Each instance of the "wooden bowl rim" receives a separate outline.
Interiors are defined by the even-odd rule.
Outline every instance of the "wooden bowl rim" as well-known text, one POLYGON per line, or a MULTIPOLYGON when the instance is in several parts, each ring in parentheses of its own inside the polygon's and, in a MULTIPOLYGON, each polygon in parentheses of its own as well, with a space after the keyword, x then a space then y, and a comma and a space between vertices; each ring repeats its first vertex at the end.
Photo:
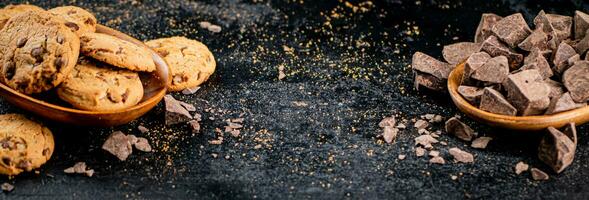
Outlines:
MULTIPOLYGON (((89 115, 109 115, 125 113, 130 111, 137 110, 151 104, 158 103, 153 101, 159 101, 165 94, 167 90, 166 83, 168 78, 159 76, 157 77, 162 81, 163 87, 160 87, 158 93, 154 92, 154 95, 150 98, 143 101, 129 108, 119 110, 109 111, 89 111, 66 107, 54 104, 41 100, 34 98, 30 96, 17 91, 9 87, 4 84, 0 83, 0 88, 9 92, 19 97, 43 106, 48 107, 53 109, 76 114, 89 115)), ((97 26, 97 30, 101 29, 104 30, 110 31, 114 33, 124 35, 130 38, 134 39, 134 38, 126 34, 108 27, 98 24, 97 26)), ((152 56, 156 56, 160 58, 163 62, 159 63, 155 62, 156 65, 161 65, 167 69, 169 69, 167 64, 164 59, 150 48, 145 45, 152 53, 152 56)))

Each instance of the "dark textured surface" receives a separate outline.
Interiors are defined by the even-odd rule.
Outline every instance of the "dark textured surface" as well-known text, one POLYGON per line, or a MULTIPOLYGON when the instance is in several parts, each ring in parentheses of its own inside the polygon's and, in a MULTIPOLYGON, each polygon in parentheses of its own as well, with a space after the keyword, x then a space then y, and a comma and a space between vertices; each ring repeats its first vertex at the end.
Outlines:
MULTIPOLYGON (((453 137, 443 135, 440 139, 449 143, 448 147, 436 145, 449 165, 431 165, 426 158, 417 158, 413 152, 413 138, 418 135, 415 129, 403 130, 395 144, 384 144, 377 137, 381 131, 377 125, 381 119, 394 113, 409 120, 429 112, 449 117, 459 113, 446 95, 414 92, 409 65, 411 55, 417 50, 440 57, 441 46, 457 40, 472 40, 481 12, 494 12, 503 15, 522 11, 529 21, 540 9, 570 15, 577 9, 589 10, 589 5, 579 1, 401 1, 397 0, 377 1, 365 11, 353 9, 338 1, 261 1, 218 0, 200 1, 98 1, 94 3, 81 1, 30 1, 46 8, 72 3, 93 11, 101 22, 143 40, 178 35, 199 39, 209 46, 217 58, 217 71, 196 95, 174 94, 177 98, 195 104, 204 117, 202 134, 192 135, 187 126, 164 127, 161 106, 128 125, 110 129, 77 127, 47 122, 57 138, 55 156, 37 173, 27 173, 7 181, 15 185, 16 189, 0 198, 103 199, 112 198, 155 199, 200 198, 204 199, 257 198, 338 198, 451 199, 464 198, 507 199, 538 199, 587 198, 589 191, 588 140, 585 125, 579 129, 580 138, 575 161, 567 170, 545 182, 532 181, 529 174, 515 175, 512 168, 519 160, 549 171, 535 156, 540 133, 518 133, 495 129, 467 120, 482 135, 490 135, 495 138, 486 150, 475 150, 453 137), (120 162, 99 148, 107 135, 116 130, 147 137, 151 141, 156 153, 135 152, 126 162, 120 162), (245 128, 238 139, 226 134, 223 145, 211 145, 206 141, 214 139, 214 128, 222 128, 225 119, 238 117, 243 112, 245 128), (453 164, 446 148, 456 146, 476 154, 475 164, 453 164), (67 175, 61 171, 78 161, 84 161, 97 172, 93 178, 67 175), (204 20, 221 25, 224 31, 214 34, 198 27, 198 22, 204 20), (278 66, 285 66, 286 79, 278 80, 278 66), (140 124, 152 130, 142 135, 136 128, 140 124), (407 154, 406 160, 397 160, 398 154, 407 154), (295 102, 305 102, 308 106, 296 106, 295 102), (450 176, 462 174, 455 182, 450 176)), ((0 100, 0 113, 23 112, 0 100)), ((1 4, 18 3, 3 0, 1 4)))

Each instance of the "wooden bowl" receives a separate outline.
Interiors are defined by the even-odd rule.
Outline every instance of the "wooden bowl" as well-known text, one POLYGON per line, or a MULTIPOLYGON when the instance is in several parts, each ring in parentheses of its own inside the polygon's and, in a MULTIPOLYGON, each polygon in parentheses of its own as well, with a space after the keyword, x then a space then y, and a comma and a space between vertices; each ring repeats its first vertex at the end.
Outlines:
POLYGON ((7 101, 18 107, 28 111, 38 116, 49 120, 68 124, 84 126, 96 126, 107 127, 125 124, 140 117, 150 110, 160 102, 166 93, 166 84, 169 79, 169 69, 166 63, 156 52, 152 50, 140 41, 113 29, 98 24, 96 32, 101 33, 108 34, 119 38, 145 47, 151 51, 153 59, 157 67, 156 71, 152 73, 142 73, 141 77, 144 88, 144 97, 137 105, 123 110, 102 112, 80 110, 50 103, 21 93, 3 84, 0 84, 0 95, 7 101))
POLYGON ((458 92, 458 88, 460 85, 464 71, 464 63, 457 66, 449 75, 447 88, 454 103, 464 114, 478 121, 489 125, 508 129, 524 131, 536 131, 545 129, 552 126, 552 127, 559 128, 571 122, 575 122, 578 125, 589 122, 589 106, 550 115, 532 116, 510 116, 495 114, 478 109, 477 107, 472 105, 461 96, 458 92))

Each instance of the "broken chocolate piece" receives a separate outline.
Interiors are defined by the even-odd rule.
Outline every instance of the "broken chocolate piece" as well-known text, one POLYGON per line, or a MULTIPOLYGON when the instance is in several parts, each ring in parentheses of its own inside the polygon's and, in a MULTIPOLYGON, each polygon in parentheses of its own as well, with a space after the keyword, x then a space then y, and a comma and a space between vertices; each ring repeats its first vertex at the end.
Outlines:
POLYGON ((574 122, 573 122, 566 124, 562 131, 563 135, 564 134, 572 140, 576 147, 577 141, 577 135, 576 126, 574 122))
POLYGON ((502 17, 492 13, 483 13, 475 34, 475 43, 480 43, 487 39, 487 38, 493 34, 492 32, 492 28, 495 24, 498 21, 502 19, 502 17))
POLYGON ((396 138, 399 131, 399 129, 395 128, 392 126, 388 126, 384 127, 383 137, 386 143, 392 143, 396 138))
POLYGON ((491 59, 491 56, 485 52, 477 52, 479 53, 475 53, 468 57, 465 63, 464 73, 462 82, 465 83, 465 82, 469 82, 469 80, 473 73, 481 67, 487 62, 487 60, 491 59))
POLYGON ((510 69, 514 70, 519 68, 521 64, 523 61, 523 55, 516 52, 511 49, 503 43, 496 37, 495 36, 491 36, 481 44, 481 51, 483 51, 489 54, 490 56, 495 57, 500 56, 504 56, 508 58, 510 69))
POLYGON ((183 94, 188 95, 196 93, 200 88, 200 86, 194 86, 196 87, 188 88, 187 88, 183 90, 182 91, 183 94))
POLYGON ((560 15, 552 14, 546 14, 543 10, 534 18, 534 23, 538 29, 542 29, 545 33, 549 35, 549 40, 548 45, 553 49, 564 40, 570 37, 571 33, 572 23, 572 17, 560 15))
POLYGON ((569 92, 567 92, 560 97, 552 98, 549 106, 545 113, 546 115, 553 114, 570 110, 586 106, 587 104, 586 102, 580 103, 576 103, 571 97, 569 92))
POLYGON ((419 136, 414 139, 415 141, 415 145, 420 145, 425 148, 428 149, 429 149, 433 148, 432 144, 438 143, 439 141, 431 136, 429 135, 422 135, 420 136, 419 136))
POLYGON ((529 70, 524 70, 514 74, 509 75, 508 78, 503 85, 507 92, 507 98, 518 111, 519 114, 523 116, 543 114, 550 102, 549 93, 550 95, 550 89, 544 81, 538 70, 533 69, 529 70))
POLYGON ((517 163, 515 167, 515 173, 518 175, 525 171, 527 171, 529 169, 529 165, 525 163, 522 161, 521 161, 517 163))
POLYGON ((554 64, 553 70, 558 73, 561 74, 569 67, 568 63, 568 59, 577 54, 576 50, 571 46, 568 44, 564 42, 562 42, 558 47, 554 56, 553 64, 554 64))
POLYGON ((415 152, 417 157, 421 157, 425 155, 425 149, 421 147, 415 147, 415 152))
POLYGON ((168 125, 172 125, 182 123, 189 121, 192 117, 188 111, 181 105, 180 101, 179 101, 175 99, 170 95, 165 95, 164 99, 165 103, 166 112, 165 117, 165 124, 168 125))
POLYGON ((574 66, 572 65, 576 64, 576 62, 581 61, 581 58, 579 54, 575 54, 574 56, 570 57, 567 61, 568 66, 574 66))
POLYGON ((187 103, 182 101, 179 101, 179 102, 187 111, 192 112, 196 111, 196 107, 192 104, 187 103))
POLYGON ((478 105, 480 101, 480 99, 483 93, 483 89, 476 87, 470 86, 466 86, 462 85, 458 87, 458 93, 462 95, 461 96, 469 102, 474 105, 478 105))
POLYGON ((545 134, 540 143, 538 150, 538 155, 539 159, 549 166, 557 173, 561 172, 573 162, 576 149, 576 145, 569 136, 566 135, 557 129, 553 127, 547 128, 548 132, 549 133, 545 134))
POLYGON ((429 123, 427 121, 423 120, 419 119, 421 120, 417 120, 414 124, 414 128, 419 129, 424 129, 428 127, 429 125, 429 123))
POLYGON ((152 149, 147 139, 142 137, 137 137, 137 139, 135 143, 133 144, 135 148, 141 151, 146 152, 151 152, 152 150, 152 149))
POLYGON ((6 192, 10 192, 13 191, 15 187, 13 185, 6 182, 4 183, 0 186, 2 190, 2 191, 6 192))
POLYGON ((82 174, 88 176, 88 177, 92 177, 94 173, 94 170, 90 169, 87 169, 86 163, 84 162, 77 162, 74 166, 64 169, 64 173, 71 174, 82 174))
POLYGON ((150 132, 148 131, 150 130, 145 127, 141 125, 140 125, 137 127, 140 132, 144 134, 145 133, 150 132))
POLYGON ((530 173, 531 171, 532 178, 537 181, 542 180, 548 180, 549 178, 548 174, 547 174, 541 170, 536 168, 531 168, 530 173))
POLYGON ((514 48, 524 40, 532 33, 522 14, 521 13, 517 13, 508 16, 496 22, 496 23, 492 28, 492 32, 500 39, 512 48, 514 48))
POLYGON ((445 164, 445 160, 442 157, 438 156, 436 157, 434 157, 429 160, 429 163, 435 164, 439 164, 441 165, 445 164))
POLYGON ((553 76, 553 73, 550 64, 546 58, 540 50, 536 49, 535 48, 524 60, 524 66, 519 69, 523 70, 532 69, 537 69, 542 77, 545 79, 547 79, 553 76))
POLYGON ((445 91, 446 85, 445 79, 440 79, 428 74, 419 72, 415 72, 415 75, 414 86, 417 91, 420 91, 421 86, 434 91, 445 91))
POLYGON ((452 155, 457 162, 468 163, 473 163, 474 161, 474 157, 472 154, 455 147, 454 148, 450 148, 448 152, 452 155))
POLYGON ((523 42, 519 43, 518 47, 523 50, 530 52, 535 49, 544 50, 549 48, 548 44, 549 36, 541 29, 535 29, 523 42))
POLYGON ((430 151, 428 155, 431 157, 436 157, 440 156, 440 152, 435 150, 431 150, 433 151, 430 151))
POLYGON ((416 52, 412 58, 412 66, 413 70, 431 75, 439 79, 447 79, 454 66, 447 63, 442 62, 432 57, 420 52, 416 52))
POLYGON ((498 56, 488 60, 485 64, 471 74, 471 78, 489 84, 499 84, 503 82, 507 77, 509 73, 508 59, 504 56, 498 56))
POLYGON ((564 94, 564 85, 561 83, 550 79, 546 79, 545 82, 548 85, 550 89, 549 98, 557 98, 564 94))
POLYGON ((589 30, 589 15, 586 14, 586 13, 576 10, 578 11, 575 11, 574 21, 575 27, 574 31, 575 35, 575 39, 579 40, 584 38, 586 34, 586 31, 589 30))
POLYGON ((575 102, 586 102, 589 98, 589 61, 580 61, 576 63, 576 64, 565 71, 562 77, 562 81, 567 90, 570 92, 570 95, 575 102))
POLYGON ((382 120, 379 124, 379 127, 383 128, 389 126, 394 127, 396 123, 395 117, 393 116, 389 117, 387 117, 382 120))
POLYGON ((199 133, 200 131, 200 125, 198 121, 196 120, 192 120, 188 122, 192 130, 192 133, 199 133))
POLYGON ((462 122, 457 118, 455 117, 451 117, 445 124, 445 129, 447 133, 450 133, 461 139, 466 141, 470 141, 476 136, 474 130, 467 125, 462 122))
POLYGON ((483 95, 482 95, 479 107, 482 110, 493 113, 498 114, 504 115, 515 116, 517 113, 517 109, 510 104, 501 93, 491 88, 487 87, 484 91, 483 95))
POLYGON ((479 51, 480 47, 480 44, 476 43, 468 42, 460 42, 453 44, 444 46, 443 49, 442 53, 445 60, 450 64, 455 65, 460 63, 464 61, 471 55, 479 51))
POLYGON ((471 147, 474 148, 480 149, 484 149, 486 148, 488 144, 493 138, 489 137, 478 137, 480 138, 476 138, 471 144, 471 147))
POLYGON ((129 137, 120 131, 116 131, 109 136, 102 146, 102 148, 113 155, 115 155, 119 160, 124 161, 126 160, 128 156, 132 153, 132 142, 129 137))

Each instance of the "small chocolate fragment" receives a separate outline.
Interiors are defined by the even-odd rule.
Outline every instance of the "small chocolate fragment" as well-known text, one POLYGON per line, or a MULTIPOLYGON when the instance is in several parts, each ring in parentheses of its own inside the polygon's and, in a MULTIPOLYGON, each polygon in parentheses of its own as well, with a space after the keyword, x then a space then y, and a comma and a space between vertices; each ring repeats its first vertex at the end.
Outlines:
POLYGON ((577 10, 575 13, 574 19, 575 29, 574 34, 575 32, 575 39, 579 40, 580 39, 584 38, 586 34, 586 32, 589 28, 589 15, 588 15, 585 13, 577 10))
POLYGON ((539 159, 549 166, 557 173, 561 172, 573 162, 576 149, 576 145, 571 138, 563 133, 557 129, 553 127, 547 128, 548 132, 549 133, 545 134, 540 143, 538 150, 538 155, 539 159))
POLYGON ((470 86, 466 86, 462 85, 458 87, 458 93, 464 98, 472 104, 474 105, 478 105, 480 101, 480 99, 483 93, 483 89, 476 87, 470 86))
POLYGON ((536 49, 535 48, 524 60, 524 66, 519 69, 523 70, 532 69, 537 69, 542 77, 545 79, 547 79, 553 76, 553 73, 550 64, 546 58, 540 50, 536 49))
POLYGON ((421 119, 419 120, 417 120, 414 124, 414 128, 419 129, 424 129, 428 127, 429 125, 430 124, 426 121, 421 119))
POLYGON ((4 183, 0 186, 3 192, 9 192, 13 191, 15 187, 13 185, 6 182, 4 183))
POLYGON ((498 56, 488 60, 485 64, 478 69, 472 73, 471 78, 488 84, 501 84, 507 77, 509 73, 508 59, 504 56, 498 56))
POLYGON ((461 139, 465 141, 471 141, 476 135, 473 129, 459 120, 459 119, 455 117, 451 117, 445 124, 445 129, 447 133, 450 133, 461 139))
POLYGON ((165 118, 165 124, 168 125, 172 125, 182 123, 189 121, 192 117, 188 111, 181 105, 180 101, 179 101, 175 99, 170 95, 166 95, 164 98, 166 111, 165 118))
POLYGON ((579 103, 575 103, 571 97, 569 92, 567 92, 560 97, 554 98, 552 98, 549 106, 545 113, 546 115, 553 114, 566 111, 571 110, 582 107, 587 106, 587 102, 579 103))
POLYGON ((469 80, 473 73, 481 67, 490 59, 491 59, 491 56, 485 52, 477 52, 479 53, 475 53, 468 57, 465 63, 465 67, 464 71, 463 80, 462 82, 469 82, 469 80))
MULTIPOLYGON (((584 54, 589 48, 589 35, 586 33, 584 38, 583 38, 574 45, 576 51, 580 54, 584 54)), ((586 31, 589 32, 589 30, 586 31)))
POLYGON ((474 161, 474 157, 472 154, 455 147, 449 149, 449 154, 451 154, 457 162, 468 163, 473 163, 474 161))
POLYGON ((103 149, 116 156, 119 160, 124 161, 126 160, 128 156, 132 153, 132 142, 129 137, 120 131, 116 131, 109 136, 102 146, 102 150, 103 149))
POLYGON ((447 79, 450 73, 454 67, 447 63, 442 62, 432 57, 420 52, 416 52, 412 58, 412 66, 413 70, 428 74, 440 79, 447 79))
POLYGON ((420 88, 423 87, 435 91, 445 91, 446 86, 446 82, 445 79, 440 79, 428 74, 419 72, 415 72, 415 75, 414 86, 417 91, 420 91, 420 88))
POLYGON ((568 137, 572 140, 576 147, 577 141, 577 135, 576 126, 574 122, 573 122, 566 124, 562 131, 568 137))
POLYGON ((503 43, 496 37, 495 36, 491 36, 481 44, 481 51, 483 51, 487 53, 492 57, 503 56, 507 57, 509 61, 509 65, 512 70, 518 69, 523 61, 523 55, 518 53, 514 51, 503 43))
POLYGON ((577 54, 576 50, 568 44, 564 42, 562 42, 558 47, 554 56, 553 63, 554 65, 553 70, 558 73, 561 74, 569 67, 568 64, 568 59, 577 54))
POLYGON ((391 126, 386 126, 385 128, 384 126, 383 137, 386 143, 392 143, 396 138, 399 131, 400 130, 391 126))
POLYGON ((519 114, 523 116, 543 114, 550 102, 549 93, 550 95, 550 89, 544 81, 538 70, 532 69, 530 70, 524 70, 514 74, 509 75, 507 80, 503 84, 503 85, 507 92, 507 98, 518 111, 519 114))
POLYGON ((506 17, 496 22, 496 23, 492 28, 492 32, 500 39, 512 48, 514 48, 524 40, 531 34, 531 30, 520 12, 506 17))
POLYGON ((429 160, 429 163, 435 164, 439 164, 441 165, 445 164, 445 160, 442 157, 438 156, 436 157, 434 157, 429 160))
POLYGON ((550 79, 546 79, 545 82, 550 89, 549 98, 557 98, 564 94, 565 90, 564 85, 561 83, 550 79))
POLYGON ((92 177, 94 173, 94 170, 90 169, 87 169, 87 166, 85 162, 77 162, 74 166, 64 169, 64 173, 69 174, 81 174, 85 175, 89 177, 92 177))
POLYGON ((379 124, 379 127, 383 128, 389 126, 394 127, 396 123, 395 117, 393 116, 389 117, 387 117, 382 120, 379 124))
POLYGON ((489 137, 478 137, 471 143, 471 147, 474 148, 480 149, 484 149, 486 148, 488 144, 493 138, 489 137))
POLYGON ((151 152, 152 150, 152 148, 147 139, 142 137, 137 137, 137 141, 133 144, 135 148, 141 151, 146 152, 151 152))
POLYGON ((475 43, 480 43, 484 41, 490 36, 494 33, 492 33, 492 28, 495 24, 498 21, 502 19, 502 17, 492 13, 483 13, 475 34, 475 43))
POLYGON ((515 173, 518 175, 525 171, 527 171, 529 169, 529 165, 525 163, 522 161, 521 161, 517 163, 515 167, 515 173))
POLYGON ((548 180, 550 176, 541 170, 536 168, 531 168, 530 173, 531 171, 532 178, 537 181, 542 180, 548 180))
POLYGON ((589 98, 589 61, 580 61, 575 63, 576 64, 565 71, 562 77, 562 81, 567 90, 569 91, 572 98, 575 102, 586 102, 589 98))
POLYGON ((429 149, 433 148, 432 144, 438 143, 439 141, 431 136, 432 135, 422 135, 420 136, 419 136, 414 139, 415 141, 415 145, 420 145, 425 148, 428 149, 429 149))
POLYGON ((200 86, 194 86, 196 87, 188 88, 187 88, 183 90, 182 91, 183 94, 188 95, 196 93, 200 88, 200 86))
POLYGON ((464 61, 471 55, 474 53, 478 52, 480 48, 480 44, 476 43, 468 42, 460 42, 453 44, 444 46, 443 49, 442 53, 445 60, 450 64, 455 65, 464 61))
POLYGON ((149 132, 149 129, 141 125, 140 125, 136 128, 143 134, 149 132))
POLYGON ((479 108, 482 110, 497 114, 505 115, 514 116, 517 114, 517 109, 510 104, 501 93, 491 88, 487 87, 488 88, 485 88, 482 96, 479 108))
POLYGON ((425 155, 425 151, 426 151, 424 148, 420 147, 415 147, 415 152, 417 157, 421 157, 425 155))
POLYGON ((526 51, 530 52, 535 49, 544 50, 549 48, 548 44, 549 36, 541 29, 536 29, 523 41, 518 45, 519 48, 526 51))
POLYGON ((192 120, 188 122, 192 130, 192 133, 199 133, 200 131, 200 125, 198 121, 196 120, 192 120))
POLYGON ((196 107, 192 104, 181 101, 178 102, 187 110, 187 111, 192 112, 196 111, 196 107))

